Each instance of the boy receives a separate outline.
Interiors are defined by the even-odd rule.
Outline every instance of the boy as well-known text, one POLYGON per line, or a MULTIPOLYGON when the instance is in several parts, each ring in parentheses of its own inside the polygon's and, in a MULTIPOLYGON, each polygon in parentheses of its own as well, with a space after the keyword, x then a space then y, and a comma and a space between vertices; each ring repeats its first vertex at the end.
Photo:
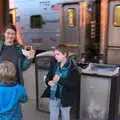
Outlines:
POLYGON ((4 61, 0 63, 0 120, 22 120, 21 103, 23 103, 27 101, 27 97, 25 88, 21 85, 17 84, 15 79, 13 78, 17 78, 14 76, 16 75, 16 71, 15 67, 13 63, 8 61, 4 61))

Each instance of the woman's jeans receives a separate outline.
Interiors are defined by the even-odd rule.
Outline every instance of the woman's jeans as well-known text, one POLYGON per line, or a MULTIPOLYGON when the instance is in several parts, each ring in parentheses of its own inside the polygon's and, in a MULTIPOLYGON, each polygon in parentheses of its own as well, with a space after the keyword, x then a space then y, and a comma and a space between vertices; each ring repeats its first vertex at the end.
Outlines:
POLYGON ((70 120, 70 111, 71 107, 62 107, 60 100, 61 99, 50 99, 50 120, 58 120, 59 119, 59 115, 61 112, 61 116, 62 120, 70 120))

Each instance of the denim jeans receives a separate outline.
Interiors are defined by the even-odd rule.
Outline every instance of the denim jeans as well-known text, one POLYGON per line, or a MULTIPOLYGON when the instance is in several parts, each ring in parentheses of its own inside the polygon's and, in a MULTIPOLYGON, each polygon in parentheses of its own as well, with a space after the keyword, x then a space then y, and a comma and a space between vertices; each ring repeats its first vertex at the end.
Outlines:
POLYGON ((56 99, 55 95, 57 87, 57 85, 53 86, 51 86, 50 89, 50 98, 52 99, 56 99))
POLYGON ((70 111, 71 107, 62 107, 61 104, 60 99, 53 99, 55 100, 51 99, 50 100, 50 120, 58 120, 59 119, 59 115, 61 111, 61 116, 62 120, 70 120, 70 111))

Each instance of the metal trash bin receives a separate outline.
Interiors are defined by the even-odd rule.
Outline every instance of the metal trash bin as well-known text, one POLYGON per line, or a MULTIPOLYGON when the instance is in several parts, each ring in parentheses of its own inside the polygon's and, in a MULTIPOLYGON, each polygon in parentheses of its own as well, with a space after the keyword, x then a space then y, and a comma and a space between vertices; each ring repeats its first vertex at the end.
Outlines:
POLYGON ((92 63, 86 68, 87 69, 82 70, 81 78, 80 97, 80 120, 119 120, 118 116, 119 106, 119 89, 120 85, 119 80, 119 67, 117 67, 114 65, 103 65, 92 63))
POLYGON ((36 76, 35 74, 36 78, 36 101, 37 109, 44 112, 49 112, 49 103, 48 98, 41 98, 41 97, 43 93, 46 88, 45 83, 45 77, 47 74, 50 67, 50 62, 52 57, 50 56, 39 56, 41 57, 37 57, 35 63, 35 70, 36 76))

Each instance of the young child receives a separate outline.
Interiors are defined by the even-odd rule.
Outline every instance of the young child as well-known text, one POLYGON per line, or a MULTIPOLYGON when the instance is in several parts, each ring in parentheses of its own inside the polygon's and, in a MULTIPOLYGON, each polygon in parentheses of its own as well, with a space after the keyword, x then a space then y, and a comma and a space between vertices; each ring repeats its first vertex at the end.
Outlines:
POLYGON ((54 56, 55 60, 52 61, 51 67, 49 72, 48 73, 46 80, 47 85, 47 89, 44 92, 42 96, 43 97, 49 97, 50 99, 50 103, 49 101, 50 107, 50 120, 58 120, 59 118, 60 110, 61 112, 61 114, 62 120, 70 120, 70 111, 75 97, 78 92, 79 89, 78 88, 80 79, 79 72, 76 67, 73 63, 71 59, 69 59, 69 52, 68 48, 64 45, 60 44, 61 45, 58 45, 54 51, 54 56))
POLYGON ((16 70, 14 64, 8 61, 4 61, 0 63, 0 120, 22 120, 21 103, 23 103, 27 101, 27 97, 25 88, 21 85, 17 84, 15 79, 14 78, 16 74, 16 70))

